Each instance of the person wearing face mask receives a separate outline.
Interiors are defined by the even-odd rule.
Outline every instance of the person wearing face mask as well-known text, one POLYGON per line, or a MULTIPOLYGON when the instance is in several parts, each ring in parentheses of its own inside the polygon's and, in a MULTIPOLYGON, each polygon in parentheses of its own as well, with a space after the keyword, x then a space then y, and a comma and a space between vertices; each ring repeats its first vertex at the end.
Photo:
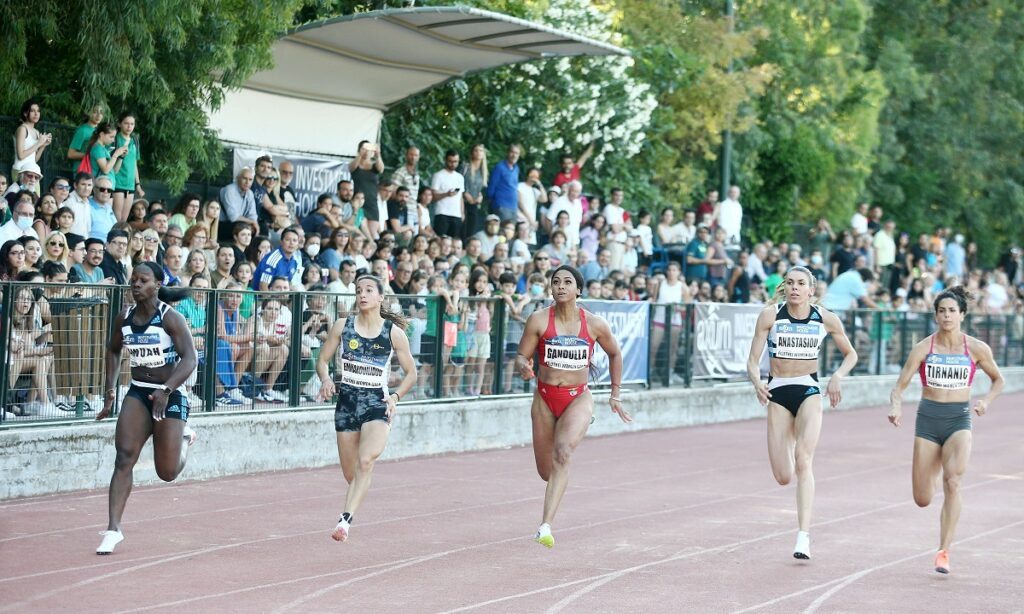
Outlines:
POLYGON ((305 270, 312 267, 318 268, 322 268, 322 264, 318 257, 320 255, 322 236, 316 232, 311 232, 306 235, 302 251, 302 265, 305 270))
POLYGON ((822 253, 817 250, 813 250, 810 257, 809 268, 814 276, 820 281, 827 281, 828 274, 824 267, 824 259, 822 253))
POLYGON ((16 205, 14 206, 11 220, 0 226, 0 246, 8 241, 15 240, 24 236, 32 237, 38 239, 37 233, 33 230, 32 226, 35 214, 35 209, 30 198, 24 198, 18 200, 16 205))

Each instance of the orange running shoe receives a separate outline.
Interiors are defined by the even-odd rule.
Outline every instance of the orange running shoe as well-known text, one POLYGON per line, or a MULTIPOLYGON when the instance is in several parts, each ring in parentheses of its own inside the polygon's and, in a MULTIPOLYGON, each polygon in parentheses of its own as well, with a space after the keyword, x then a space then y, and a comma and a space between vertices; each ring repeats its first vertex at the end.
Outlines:
POLYGON ((939 550, 935 558, 935 562, 934 563, 936 572, 944 574, 949 574, 950 572, 949 555, 947 550, 939 550))

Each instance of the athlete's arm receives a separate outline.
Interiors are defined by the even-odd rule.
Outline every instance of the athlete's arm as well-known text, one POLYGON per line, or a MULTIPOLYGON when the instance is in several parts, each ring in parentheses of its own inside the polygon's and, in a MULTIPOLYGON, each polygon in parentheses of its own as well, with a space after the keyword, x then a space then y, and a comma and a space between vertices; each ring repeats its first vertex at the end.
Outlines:
POLYGON ((620 347, 610 328, 609 324, 601 317, 591 314, 588 318, 589 329, 595 333, 595 340, 607 354, 609 359, 609 370, 611 382, 611 392, 609 400, 609 404, 612 410, 617 413, 623 422, 628 423, 632 421, 631 415, 624 410, 621 400, 621 385, 623 366, 623 360, 620 347))
POLYGON ((543 333, 547 318, 547 310, 537 310, 527 320, 522 338, 520 340, 515 361, 515 369, 525 381, 534 378, 533 364, 533 356, 536 352, 540 337, 543 333))
POLYGON ((404 373, 404 377, 398 387, 387 398, 387 415, 389 423, 395 411, 395 406, 398 400, 409 392, 417 382, 416 365, 411 353, 408 338, 404 330, 397 326, 392 326, 391 333, 392 346, 404 373))
POLYGON ((762 406, 767 406, 771 395, 766 383, 761 381, 760 362, 775 315, 775 307, 770 305, 763 309, 756 323, 755 333, 748 356, 747 367, 748 378, 754 386, 758 400, 762 406))
POLYGON ((324 400, 329 400, 335 395, 335 387, 334 382, 329 373, 328 359, 333 359, 340 345, 346 319, 340 317, 332 326, 323 344, 315 366, 317 374, 321 382, 320 398, 324 400))
MULTIPOLYGON (((175 390, 181 386, 196 369, 198 361, 193 339, 185 318, 175 311, 169 309, 163 319, 164 329, 170 337, 180 358, 165 383, 166 387, 175 390)), ((169 395, 162 389, 154 389, 148 397, 153 401, 152 414, 154 421, 163 420, 169 395)))
POLYGON ((898 379, 890 393, 890 412, 887 419, 896 427, 901 425, 902 403, 902 395, 927 354, 929 346, 929 337, 917 343, 912 349, 902 369, 898 379))
POLYGON ((839 368, 831 375, 827 391, 832 407, 837 407, 841 400, 841 379, 850 373, 858 361, 858 356, 852 344, 846 334, 841 320, 835 314, 823 308, 819 308, 827 332, 831 334, 834 344, 843 356, 843 360, 839 368))
POLYGON ((976 365, 982 369, 991 379, 991 386, 989 392, 981 398, 975 401, 973 409, 978 416, 984 415, 988 406, 1002 392, 1004 385, 1004 380, 994 359, 993 352, 988 344, 977 339, 969 337, 968 345, 970 353, 976 357, 976 365))
POLYGON ((102 420, 109 415, 116 396, 116 385, 119 375, 123 342, 122 327, 126 312, 122 311, 115 317, 110 338, 105 355, 105 388, 103 409, 97 413, 96 420, 102 420))

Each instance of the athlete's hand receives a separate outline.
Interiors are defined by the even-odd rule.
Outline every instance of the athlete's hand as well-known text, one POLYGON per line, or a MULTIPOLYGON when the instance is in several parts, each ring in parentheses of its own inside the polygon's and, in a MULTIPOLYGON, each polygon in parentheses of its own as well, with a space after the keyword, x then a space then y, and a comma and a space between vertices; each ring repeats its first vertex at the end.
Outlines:
POLYGON ((772 395, 768 388, 767 383, 759 381, 754 387, 758 401, 763 406, 767 406, 768 403, 772 395))
POLYGON ((336 392, 336 388, 332 379, 328 379, 326 380, 321 380, 321 388, 318 396, 321 400, 330 401, 336 392))
POLYGON ((973 410, 979 417, 984 415, 986 413, 988 402, 984 399, 978 399, 974 405, 973 410))
POLYGON ((389 394, 385 399, 387 407, 385 414, 388 422, 391 425, 393 416, 396 410, 396 405, 397 401, 394 394, 389 394))
POLYGON ((105 395, 103 406, 101 410, 97 414, 95 419, 98 421, 104 419, 110 415, 116 394, 115 390, 108 390, 105 395))
POLYGON ((613 412, 617 413, 622 421, 625 423, 631 423, 632 421, 631 415, 625 410, 620 400, 613 399, 609 398, 609 404, 613 412))
POLYGON ((888 417, 890 423, 897 427, 899 427, 901 423, 902 409, 902 398, 894 388, 890 395, 891 408, 888 417))
POLYGON ((169 395, 164 390, 156 390, 149 394, 149 399, 153 402, 152 411, 152 417, 155 422, 158 422, 164 419, 169 395))
POLYGON ((841 380, 839 376, 833 375, 830 379, 827 389, 827 394, 830 400, 831 406, 832 408, 838 407, 842 397, 841 390, 841 380))
POLYGON ((532 366, 533 364, 533 359, 520 356, 517 359, 517 369, 520 375, 523 379, 528 381, 534 378, 535 376, 532 366))

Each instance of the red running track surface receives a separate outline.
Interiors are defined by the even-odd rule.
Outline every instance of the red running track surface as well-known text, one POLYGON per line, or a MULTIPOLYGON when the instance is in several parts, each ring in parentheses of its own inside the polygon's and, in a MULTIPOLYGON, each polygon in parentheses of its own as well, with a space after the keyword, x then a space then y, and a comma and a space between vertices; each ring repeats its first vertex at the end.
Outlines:
MULTIPOLYGON (((914 408, 907 404, 908 425, 892 429, 882 408, 827 414, 815 465, 817 492, 810 563, 791 558, 795 529, 795 488, 775 485, 768 467, 763 420, 585 440, 575 455, 570 485, 555 527, 556 547, 550 551, 529 539, 539 521, 544 485, 534 471, 531 449, 523 448, 380 463, 348 544, 329 539, 346 491, 339 469, 295 471, 194 482, 181 483, 137 488, 128 504, 124 526, 126 539, 110 557, 94 555, 106 517, 106 492, 96 491, 0 503, 0 612, 342 612, 678 612, 809 611, 832 612, 1008 612, 1024 608, 1024 443, 1024 393, 1002 397, 985 417, 975 419, 974 454, 965 483, 963 511, 947 577, 932 571, 942 494, 926 510, 915 507, 909 490, 914 408)), ((213 454, 199 440, 193 454, 213 454)))

